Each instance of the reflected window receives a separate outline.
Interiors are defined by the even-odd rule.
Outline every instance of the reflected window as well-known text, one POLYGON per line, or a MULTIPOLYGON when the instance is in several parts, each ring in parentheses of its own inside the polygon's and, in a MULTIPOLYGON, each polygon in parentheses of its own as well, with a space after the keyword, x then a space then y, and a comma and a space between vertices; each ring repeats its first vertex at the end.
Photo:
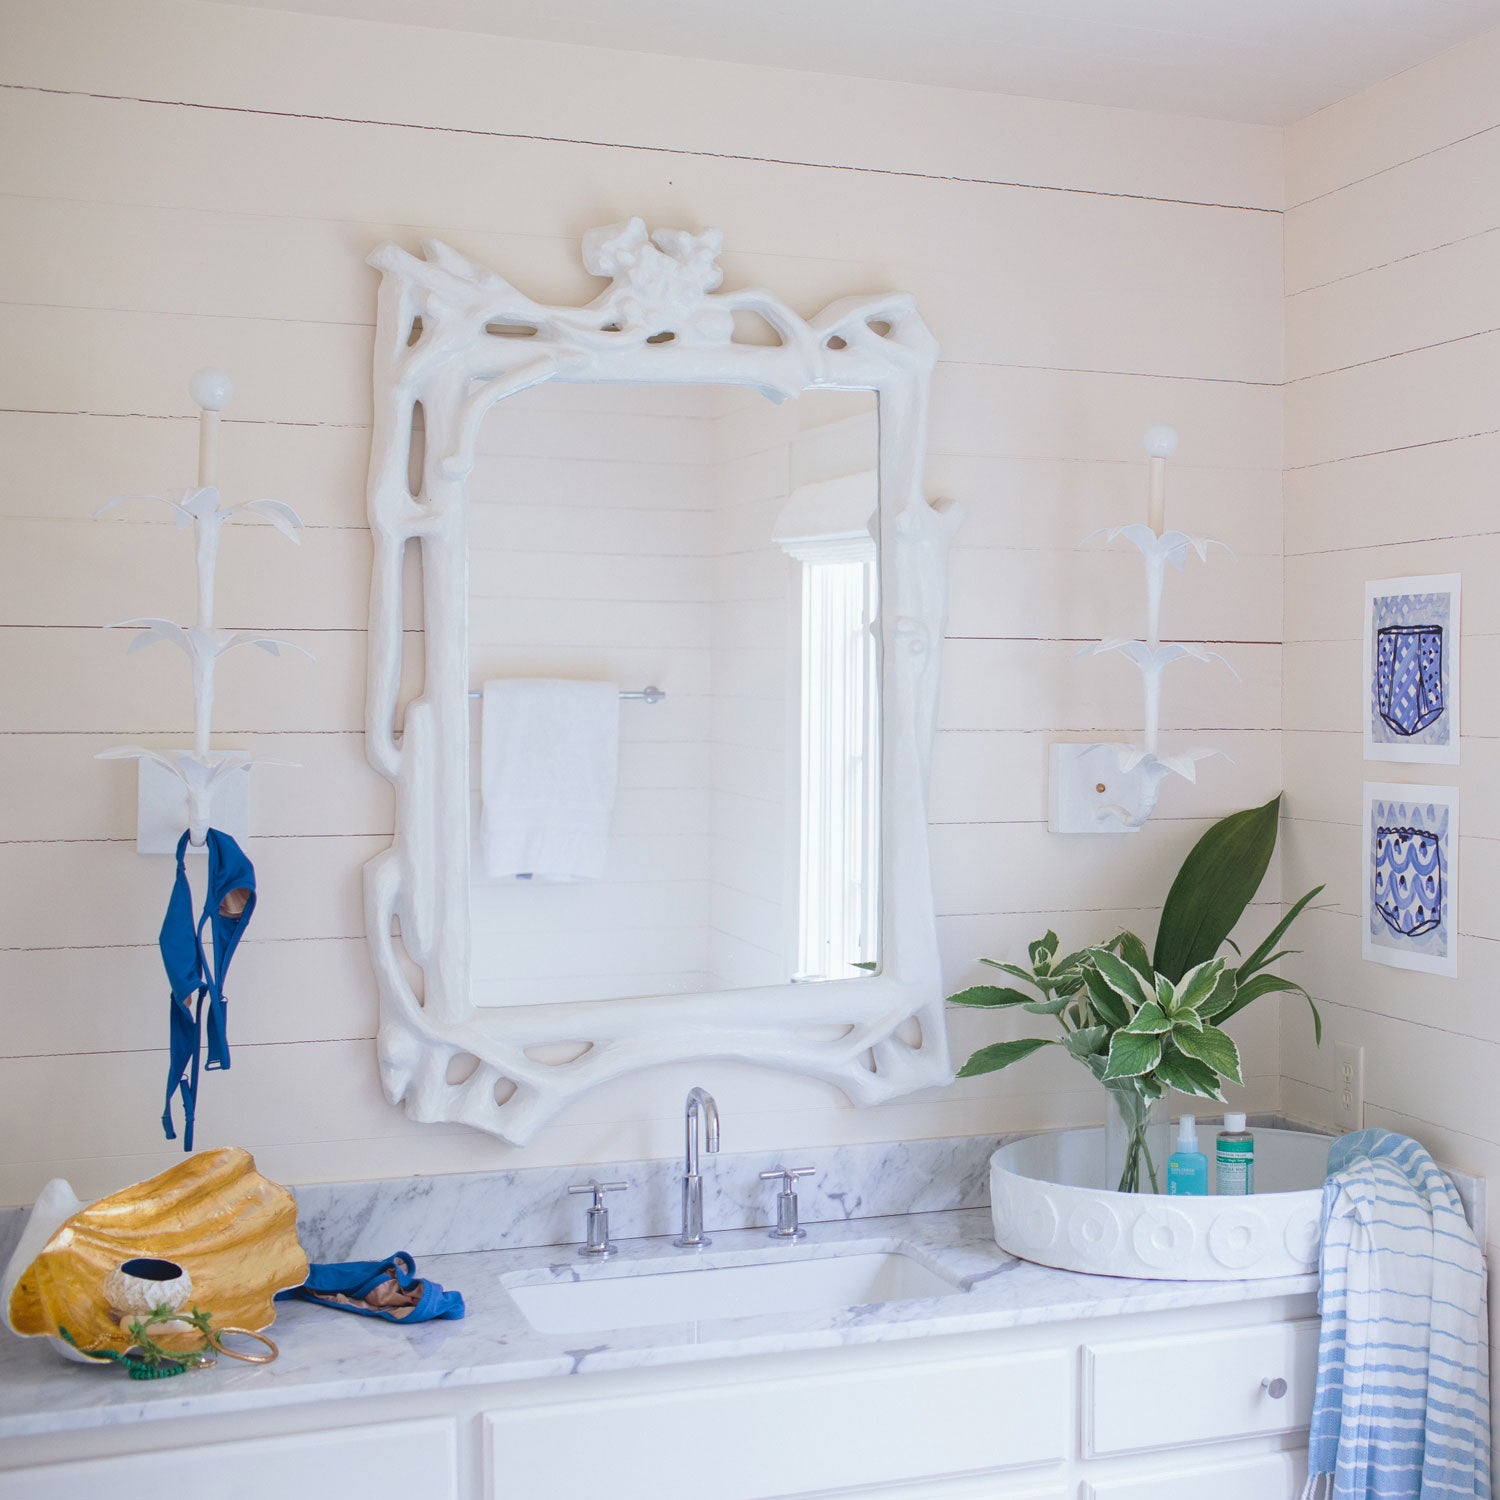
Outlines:
POLYGON ((800 882, 797 978, 804 980, 859 977, 860 965, 878 962, 879 778, 878 647, 876 632, 878 576, 874 543, 867 537, 799 547, 802 564, 800 882))

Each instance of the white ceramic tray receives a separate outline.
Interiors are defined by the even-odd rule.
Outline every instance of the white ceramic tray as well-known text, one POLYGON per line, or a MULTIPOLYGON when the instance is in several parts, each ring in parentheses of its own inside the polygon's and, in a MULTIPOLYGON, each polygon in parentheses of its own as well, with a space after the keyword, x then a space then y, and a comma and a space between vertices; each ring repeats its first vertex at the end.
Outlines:
MULTIPOLYGON (((997 1244, 1018 1258, 1065 1270, 1138 1278, 1172 1280, 1249 1280, 1305 1274, 1316 1270, 1323 1185, 1332 1137, 1276 1128, 1255 1129, 1255 1195, 1229 1198, 1118 1193, 1104 1187, 1104 1129, 1098 1127, 1040 1134, 1003 1145, 991 1158, 991 1203, 997 1244)), ((1213 1127, 1200 1129, 1212 1176, 1213 1127)))

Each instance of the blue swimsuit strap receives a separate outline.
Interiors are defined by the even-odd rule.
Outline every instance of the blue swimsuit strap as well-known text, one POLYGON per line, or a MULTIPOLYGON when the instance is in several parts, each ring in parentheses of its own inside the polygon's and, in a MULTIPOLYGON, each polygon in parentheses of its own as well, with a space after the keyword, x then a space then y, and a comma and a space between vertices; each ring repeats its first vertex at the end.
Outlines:
POLYGON ((227 1012, 223 987, 229 964, 256 904, 254 867, 233 839, 211 828, 207 834, 208 856, 207 890, 202 914, 195 926, 185 861, 189 835, 185 832, 176 846, 177 873, 158 942, 171 990, 169 1075, 162 1123, 167 1139, 176 1139, 171 1116, 173 1094, 181 1093, 184 1115, 184 1150, 192 1151, 205 1000, 208 1006, 208 1068, 228 1068, 227 1012), (224 909, 227 898, 243 892, 243 903, 232 913, 224 909), (204 926, 210 927, 214 953, 210 962, 203 943, 204 926))
POLYGON ((253 913, 256 902, 255 873, 253 865, 232 837, 210 828, 207 835, 209 851, 209 888, 197 929, 198 946, 203 955, 203 969, 209 992, 208 1029, 208 1054, 204 1066, 209 1069, 230 1067, 227 1031, 227 1012, 224 982, 234 954, 253 913), (205 925, 211 930, 213 955, 211 962, 202 941, 205 925))

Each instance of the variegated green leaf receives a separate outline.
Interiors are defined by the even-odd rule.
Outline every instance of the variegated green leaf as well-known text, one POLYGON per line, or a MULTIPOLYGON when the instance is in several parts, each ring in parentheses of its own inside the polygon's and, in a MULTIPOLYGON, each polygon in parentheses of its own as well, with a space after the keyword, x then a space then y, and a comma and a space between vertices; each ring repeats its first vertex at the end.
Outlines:
POLYGON ((1174 1023, 1156 1002, 1151 1002, 1141 1008, 1123 1031, 1132 1034, 1160 1035, 1170 1031, 1174 1023))
POLYGON ((1091 967, 1085 970, 1085 980, 1093 1010, 1100 1020, 1112 1028, 1122 1028, 1129 1023, 1132 1013, 1130 1006, 1113 989, 1101 974, 1091 967))
POLYGON ((1140 1076, 1153 1070, 1161 1060, 1162 1042, 1159 1036, 1118 1031, 1111 1040, 1108 1063, 1104 1076, 1106 1080, 1140 1076))
POLYGON ((1222 1102, 1223 1095, 1217 1074, 1206 1064, 1194 1058, 1189 1057, 1172 1047, 1165 1050, 1155 1075, 1159 1081, 1181 1092, 1222 1102))
POLYGON ((1128 1002, 1133 1010, 1156 999, 1156 989, 1153 981, 1107 950, 1099 949, 1092 952, 1093 966, 1115 992, 1128 1002))
POLYGON ((1219 1075, 1237 1084, 1242 1084, 1241 1062, 1237 1046, 1228 1034, 1216 1026, 1206 1025, 1200 1032, 1174 1030, 1172 1037, 1174 1047, 1186 1055, 1207 1065, 1219 1075))

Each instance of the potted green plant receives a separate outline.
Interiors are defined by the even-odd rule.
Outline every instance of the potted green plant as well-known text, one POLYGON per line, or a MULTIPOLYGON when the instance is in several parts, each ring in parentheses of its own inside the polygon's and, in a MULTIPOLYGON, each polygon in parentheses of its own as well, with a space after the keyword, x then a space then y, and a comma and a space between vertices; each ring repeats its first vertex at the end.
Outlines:
POLYGON ((1316 1039, 1321 1043, 1321 1019, 1307 990, 1268 970, 1292 951, 1277 948, 1296 918, 1323 889, 1321 885, 1299 898, 1253 951, 1244 955, 1228 938, 1261 884, 1276 843, 1280 796, 1262 806, 1234 814, 1210 826, 1184 860, 1164 904, 1153 955, 1137 935, 1124 930, 1107 942, 1060 956, 1058 936, 1050 931, 1029 946, 1029 967, 988 959, 980 960, 1029 988, 982 984, 949 997, 952 1004, 991 1009, 1014 1008, 1055 1018, 1061 1034, 1050 1038, 1029 1037, 982 1046, 958 1072, 963 1078, 1001 1070, 1046 1047, 1062 1046, 1104 1085, 1125 1139, 1118 1191, 1161 1191, 1163 1183, 1147 1139, 1150 1120, 1169 1090, 1223 1102, 1223 1082, 1243 1083, 1238 1047, 1223 1025, 1263 995, 1281 992, 1303 995, 1312 1009, 1316 1039), (1233 959, 1220 953, 1227 942, 1233 959))

